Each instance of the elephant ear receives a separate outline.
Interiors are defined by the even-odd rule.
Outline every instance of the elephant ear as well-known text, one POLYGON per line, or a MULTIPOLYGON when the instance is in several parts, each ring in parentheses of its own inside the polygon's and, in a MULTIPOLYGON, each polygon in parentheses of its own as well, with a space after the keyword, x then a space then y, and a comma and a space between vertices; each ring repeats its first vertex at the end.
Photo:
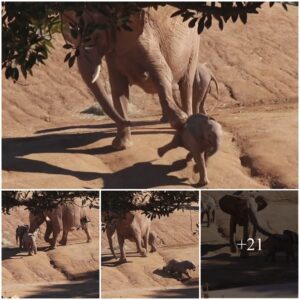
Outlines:
POLYGON ((257 202, 257 211, 264 210, 262 209, 266 208, 268 204, 263 196, 258 196, 255 199, 256 204, 257 202))
POLYGON ((228 214, 233 215, 238 215, 238 214, 240 210, 241 201, 242 201, 239 197, 232 195, 224 195, 219 201, 219 205, 222 210, 223 211, 228 214))
POLYGON ((71 25, 74 24, 78 23, 78 17, 76 16, 76 12, 73 10, 67 10, 60 14, 62 24, 61 31, 64 38, 66 42, 70 44, 76 48, 79 45, 80 41, 80 37, 75 38, 75 35, 71 33, 71 25))

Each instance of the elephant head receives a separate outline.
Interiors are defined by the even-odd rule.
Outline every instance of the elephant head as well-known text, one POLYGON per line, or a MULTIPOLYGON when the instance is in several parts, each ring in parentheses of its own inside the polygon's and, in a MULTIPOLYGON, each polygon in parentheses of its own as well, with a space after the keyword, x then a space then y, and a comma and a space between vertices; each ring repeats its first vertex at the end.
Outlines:
POLYGON ((40 226, 42 224, 46 221, 46 218, 43 212, 38 212, 36 213, 30 212, 29 217, 29 224, 30 222, 29 232, 32 233, 36 231, 40 226))
POLYGON ((97 99, 105 113, 120 126, 129 126, 130 122, 120 115, 113 106, 111 100, 101 83, 97 80, 100 73, 102 60, 104 56, 112 52, 121 55, 134 46, 137 39, 143 30, 143 21, 142 12, 134 14, 131 18, 130 26, 132 31, 116 28, 116 25, 112 24, 108 17, 100 12, 86 8, 80 16, 73 10, 67 10, 61 13, 62 25, 62 33, 66 42, 70 43, 75 48, 79 49, 78 64, 79 70, 84 80, 97 99), (91 27, 93 32, 90 35, 91 27))
POLYGON ((250 221, 255 227, 260 232, 265 235, 270 236, 271 234, 261 226, 258 220, 257 211, 264 209, 267 205, 267 203, 263 196, 258 196, 254 198, 253 196, 245 197, 238 196, 234 195, 224 195, 219 201, 219 205, 222 210, 226 213, 231 215, 235 220, 237 224, 245 226, 250 221))

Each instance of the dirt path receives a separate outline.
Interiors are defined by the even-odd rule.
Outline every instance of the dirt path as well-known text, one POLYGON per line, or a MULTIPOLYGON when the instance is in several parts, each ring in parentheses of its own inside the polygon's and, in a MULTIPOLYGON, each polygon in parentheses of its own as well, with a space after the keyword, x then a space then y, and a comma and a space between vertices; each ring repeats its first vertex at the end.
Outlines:
MULTIPOLYGON (((174 188, 190 188, 199 180, 192 170, 192 165, 185 162, 186 151, 178 148, 160 159, 157 154, 157 149, 171 139, 170 125, 157 123, 162 114, 157 97, 143 93, 140 89, 134 87, 130 89, 131 99, 129 118, 137 122, 133 129, 133 148, 115 153, 110 146, 115 133, 115 125, 105 117, 95 114, 101 110, 93 101, 76 68, 69 69, 63 62, 66 52, 62 49, 63 41, 57 36, 56 47, 46 65, 34 69, 34 76, 14 84, 6 80, 3 81, 3 188, 174 188)), ((218 79, 220 90, 218 101, 214 90, 207 100, 208 113, 222 123, 225 133, 221 150, 209 161, 208 174, 211 181, 207 188, 297 188, 297 150, 297 110, 298 88, 297 49, 297 8, 290 6, 287 13, 279 4, 270 9, 265 5, 260 14, 249 16, 246 27, 242 22, 228 23, 222 33, 215 24, 201 35, 202 42, 200 62, 206 62, 218 79)), ((110 91, 104 64, 102 78, 108 91, 110 91)))

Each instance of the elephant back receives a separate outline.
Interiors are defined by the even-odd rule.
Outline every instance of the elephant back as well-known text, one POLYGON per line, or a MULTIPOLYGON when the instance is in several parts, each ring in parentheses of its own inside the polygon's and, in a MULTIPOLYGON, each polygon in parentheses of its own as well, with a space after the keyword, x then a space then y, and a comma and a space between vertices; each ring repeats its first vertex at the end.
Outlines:
POLYGON ((236 196, 232 195, 224 195, 219 201, 219 205, 222 211, 226 213, 231 215, 235 215, 239 212, 242 199, 236 196))

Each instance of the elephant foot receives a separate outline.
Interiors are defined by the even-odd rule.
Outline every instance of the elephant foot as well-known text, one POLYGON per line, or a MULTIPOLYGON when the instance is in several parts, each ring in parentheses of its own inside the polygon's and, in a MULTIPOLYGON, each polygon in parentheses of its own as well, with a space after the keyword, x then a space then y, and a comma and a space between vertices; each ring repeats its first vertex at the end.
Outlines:
POLYGON ((206 186, 209 182, 210 181, 206 178, 202 179, 200 179, 197 185, 200 187, 206 186))
POLYGON ((133 145, 132 141, 128 138, 124 139, 118 138, 118 136, 116 136, 113 141, 112 143, 112 147, 116 150, 123 150, 129 148, 133 145))
POLYGON ((118 261, 119 264, 123 263, 127 263, 128 262, 126 258, 120 258, 118 261))
POLYGON ((163 148, 163 147, 159 148, 158 148, 157 152, 159 157, 162 157, 165 153, 164 149, 163 148))
POLYGON ((59 241, 59 244, 62 245, 66 245, 67 243, 67 241, 63 240, 59 241))
POLYGON ((145 250, 143 250, 140 252, 143 257, 147 257, 147 251, 145 250))
POLYGON ((169 119, 167 115, 163 115, 160 119, 160 122, 163 123, 168 123, 169 119))
POLYGON ((87 238, 87 243, 89 243, 93 240, 90 238, 88 240, 87 238))

